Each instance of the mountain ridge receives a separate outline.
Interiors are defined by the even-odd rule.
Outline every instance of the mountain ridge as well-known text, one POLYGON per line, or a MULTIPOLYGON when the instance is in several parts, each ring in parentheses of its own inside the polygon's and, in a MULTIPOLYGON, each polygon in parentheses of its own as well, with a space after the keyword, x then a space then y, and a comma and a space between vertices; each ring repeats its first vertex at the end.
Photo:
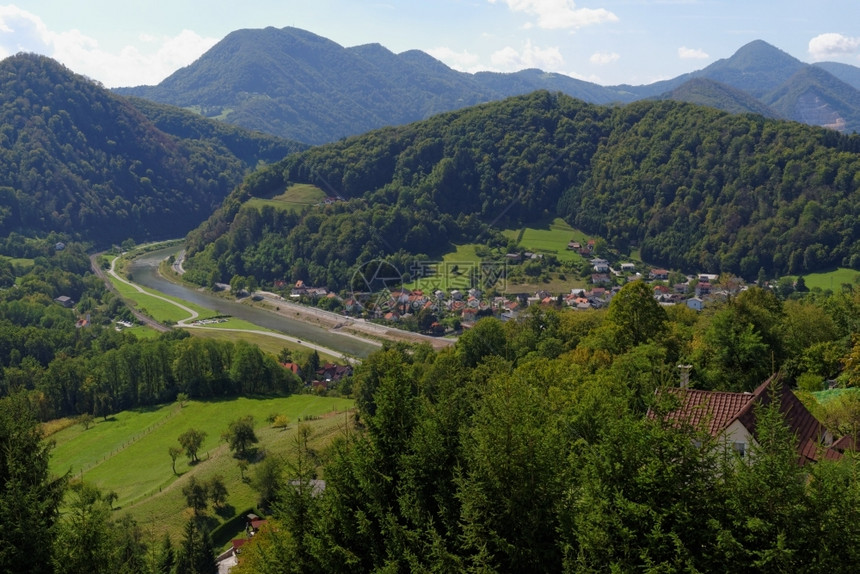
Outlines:
POLYGON ((46 234, 54 232, 103 245, 129 238, 142 239, 172 236, 190 228, 206 217, 259 161, 271 161, 304 146, 286 143, 270 135, 249 133, 237 127, 220 124, 180 110, 170 110, 150 102, 136 102, 109 91, 47 57, 21 53, 0 62, 0 216, 0 233, 46 234), (183 130, 194 130, 194 134, 175 135, 183 130))
MULTIPOLYGON (((796 72, 812 66, 759 39, 740 47, 732 56, 718 60, 702 69, 648 85, 604 86, 560 74, 530 68, 511 73, 484 72, 470 73, 456 71, 424 52, 411 50, 396 54, 377 42, 347 48, 309 31, 289 27, 280 29, 272 28, 235 30, 191 65, 177 71, 158 85, 115 89, 116 93, 132 95, 187 108, 249 128, 312 144, 324 143, 387 125, 398 125, 428 118, 434 114, 540 90, 558 91, 593 104, 626 103, 642 99, 672 97, 672 92, 688 81, 702 77, 747 93, 760 103, 733 97, 729 110, 760 114, 767 95, 782 88, 789 93, 796 72)), ((860 81, 860 70, 849 65, 814 65, 829 76, 817 79, 823 99, 831 102, 844 83, 856 91, 857 87, 836 77, 831 71, 846 79, 860 81)), ((860 130, 860 122, 853 108, 853 97, 843 94, 832 107, 840 119, 823 125, 841 125, 847 132, 860 130)), ((804 116, 787 115, 786 119, 803 121, 804 116)), ((784 105, 782 113, 795 113, 784 105)), ((781 113, 766 109, 768 115, 781 113)))
POLYGON ((398 269, 413 269, 415 262, 440 257, 458 244, 481 242, 488 249, 514 249, 500 231, 559 216, 575 228, 604 239, 622 254, 635 246, 644 260, 673 269, 730 273, 750 279, 805 273, 836 265, 860 268, 860 251, 855 222, 860 220, 860 193, 855 182, 860 169, 860 136, 749 114, 734 114, 676 101, 645 100, 622 106, 597 106, 562 94, 541 91, 438 115, 409 125, 383 128, 297 153, 250 176, 215 215, 187 236, 189 280, 203 282, 218 272, 221 280, 251 275, 262 281, 304 281, 338 290, 349 285, 349 266, 383 257, 398 269), (340 201, 299 214, 244 203, 252 197, 270 198, 296 183, 318 185, 340 201))

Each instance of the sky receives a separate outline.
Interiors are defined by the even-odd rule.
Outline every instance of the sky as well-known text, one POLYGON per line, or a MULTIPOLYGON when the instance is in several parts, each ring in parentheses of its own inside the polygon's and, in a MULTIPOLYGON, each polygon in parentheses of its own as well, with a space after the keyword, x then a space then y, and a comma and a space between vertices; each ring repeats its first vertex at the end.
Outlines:
POLYGON ((645 84, 697 70, 731 55, 746 43, 760 38, 804 62, 835 61, 860 66, 860 18, 857 14, 857 0, 305 0, 146 0, 28 0, 13 4, 0 4, 0 59, 24 51, 51 56, 73 71, 112 87, 155 84, 195 60, 230 32, 242 28, 297 27, 348 47, 376 42, 396 53, 414 49, 423 50, 456 70, 509 72, 536 67, 604 85, 645 84))

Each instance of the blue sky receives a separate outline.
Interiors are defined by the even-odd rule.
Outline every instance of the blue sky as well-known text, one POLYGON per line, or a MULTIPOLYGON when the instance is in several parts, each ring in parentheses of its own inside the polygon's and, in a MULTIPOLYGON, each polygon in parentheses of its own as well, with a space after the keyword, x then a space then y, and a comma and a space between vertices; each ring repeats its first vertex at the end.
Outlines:
POLYGON ((155 84, 180 67, 188 65, 226 35, 235 29, 295 26, 330 39, 345 47, 376 42, 397 53, 411 49, 422 49, 456 69, 470 72, 485 70, 508 72, 535 67, 606 85, 648 83, 702 68, 715 61, 732 55, 740 46, 760 38, 804 61, 837 61, 860 66, 860 24, 856 0, 373 0, 268 0, 224 1, 149 0, 119 3, 113 0, 27 0, 18 4, 0 4, 0 58, 22 51, 39 53, 55 58, 75 72, 94 78, 108 87, 155 84))

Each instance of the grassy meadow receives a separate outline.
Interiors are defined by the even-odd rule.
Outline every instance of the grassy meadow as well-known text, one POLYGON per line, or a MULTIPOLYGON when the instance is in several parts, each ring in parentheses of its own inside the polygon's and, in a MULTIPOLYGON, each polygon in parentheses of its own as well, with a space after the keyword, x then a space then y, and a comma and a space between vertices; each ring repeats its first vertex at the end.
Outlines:
MULTIPOLYGON (((818 288, 825 290, 839 291, 842 284, 847 284, 854 285, 860 274, 857 270, 848 268, 840 268, 826 272, 813 273, 803 276, 804 281, 808 289, 818 288)), ((798 276, 792 276, 792 279, 796 280, 798 276)))
POLYGON ((577 241, 584 244, 589 238, 586 234, 572 227, 560 217, 520 229, 507 229, 502 232, 505 237, 517 241, 517 247, 536 253, 556 255, 561 262, 579 260, 581 256, 573 251, 566 248, 570 241, 577 241))
MULTIPOLYGON (((353 407, 352 400, 308 395, 294 395, 289 397, 267 398, 241 398, 207 401, 189 401, 181 409, 178 403, 117 413, 106 420, 98 418, 88 430, 77 424, 61 428, 49 436, 55 443, 51 463, 51 470, 57 474, 68 473, 117 494, 116 507, 121 511, 128 511, 144 529, 157 535, 167 530, 176 539, 189 512, 181 491, 192 475, 203 482, 216 475, 221 475, 229 493, 225 507, 217 512, 210 507, 207 520, 213 528, 256 504, 258 494, 241 475, 235 458, 220 437, 231 421, 246 415, 255 416, 255 430, 260 442, 257 446, 268 455, 289 459, 298 422, 305 419, 313 430, 311 440, 314 448, 321 449, 347 425, 347 411, 353 407), (176 461, 176 474, 173 473, 168 447, 178 446, 177 437, 190 428, 202 430, 207 435, 198 454, 200 462, 191 466, 183 453, 176 461), (286 430, 275 429, 265 420, 276 413, 286 415, 291 423, 286 430)), ((245 475, 253 476, 256 464, 251 464, 245 475)))
POLYGON ((152 291, 144 288, 145 292, 141 293, 134 287, 126 283, 116 280, 113 276, 107 275, 112 284, 123 298, 133 303, 135 308, 143 312, 159 322, 177 322, 190 317, 189 313, 177 305, 182 305, 199 313, 198 319, 212 318, 218 315, 217 311, 211 310, 180 299, 152 291))
MULTIPOLYGON (((262 334, 246 331, 238 332, 213 329, 189 329, 190 334, 195 337, 232 341, 243 340, 251 344, 256 345, 265 353, 277 356, 284 347, 293 352, 293 358, 305 356, 312 351, 305 346, 288 340, 262 334)), ((343 363, 343 359, 318 350, 321 362, 343 363)))
MULTIPOLYGON (((472 287, 470 278, 472 269, 480 266, 481 258, 476 252, 477 244, 454 245, 454 250, 444 254, 441 260, 431 264, 428 268, 431 275, 423 277, 417 277, 410 283, 403 285, 408 289, 420 289, 429 294, 438 289, 449 291, 453 289, 467 290, 472 287)), ((399 270, 403 273, 413 271, 409 270, 399 270)))
POLYGON ((288 188, 281 194, 271 198, 252 198, 247 201, 245 205, 261 208, 267 205, 275 208, 294 212, 298 212, 310 206, 318 204, 324 200, 328 196, 325 192, 316 186, 308 184, 294 184, 288 188))

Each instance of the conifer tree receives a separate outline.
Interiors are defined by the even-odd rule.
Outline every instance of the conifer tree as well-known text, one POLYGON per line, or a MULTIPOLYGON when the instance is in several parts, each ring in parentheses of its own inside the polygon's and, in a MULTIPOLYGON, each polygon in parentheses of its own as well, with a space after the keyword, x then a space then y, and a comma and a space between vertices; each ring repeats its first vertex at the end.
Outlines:
POLYGON ((0 512, 0 565, 9 572, 41 572, 50 570, 52 539, 52 529, 58 518, 58 509, 65 486, 65 477, 57 478, 51 477, 48 467, 51 446, 43 441, 35 418, 25 395, 15 394, 0 400, 0 512), (39 517, 28 521, 27 517, 39 517))
POLYGON ((176 572, 186 574, 214 574, 218 571, 214 558, 214 549, 209 531, 199 527, 195 518, 191 518, 186 523, 182 540, 176 556, 176 572))

